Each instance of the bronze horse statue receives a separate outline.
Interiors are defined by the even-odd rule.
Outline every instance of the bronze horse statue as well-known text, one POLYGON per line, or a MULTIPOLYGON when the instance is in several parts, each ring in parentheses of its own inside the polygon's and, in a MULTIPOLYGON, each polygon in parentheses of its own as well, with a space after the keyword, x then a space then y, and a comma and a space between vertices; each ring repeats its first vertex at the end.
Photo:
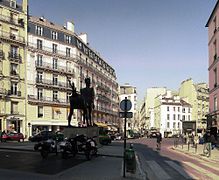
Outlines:
POLYGON ((86 120, 87 127, 88 126, 92 126, 93 123, 91 117, 92 110, 94 107, 94 89, 90 87, 90 80, 91 79, 87 78, 85 80, 86 87, 80 90, 80 94, 77 92, 73 82, 71 84, 70 80, 69 83, 72 89, 72 94, 70 98, 70 112, 68 116, 68 125, 70 128, 71 124, 71 120, 73 113, 74 109, 81 109, 83 112, 83 121, 84 125, 86 120))

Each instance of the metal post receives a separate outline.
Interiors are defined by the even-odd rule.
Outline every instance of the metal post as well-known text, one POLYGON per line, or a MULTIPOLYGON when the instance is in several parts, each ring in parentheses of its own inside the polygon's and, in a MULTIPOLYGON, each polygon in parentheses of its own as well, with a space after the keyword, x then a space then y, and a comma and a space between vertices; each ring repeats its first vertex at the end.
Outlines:
POLYGON ((125 109, 124 114, 125 112, 124 126, 124 149, 123 164, 123 177, 125 177, 125 171, 126 167, 125 166, 125 158, 126 144, 126 123, 127 109, 127 97, 125 97, 125 109))

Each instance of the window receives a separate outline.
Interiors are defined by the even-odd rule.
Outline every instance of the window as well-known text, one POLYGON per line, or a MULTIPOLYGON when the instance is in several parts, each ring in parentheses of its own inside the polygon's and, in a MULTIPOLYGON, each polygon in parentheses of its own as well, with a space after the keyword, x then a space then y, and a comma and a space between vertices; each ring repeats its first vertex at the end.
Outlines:
POLYGON ((18 111, 18 102, 11 102, 11 114, 19 114, 18 111))
POLYGON ((58 91, 53 91, 53 101, 58 101, 58 91))
POLYGON ((170 122, 167 122, 167 128, 170 128, 170 122))
POLYGON ((173 127, 175 130, 176 126, 176 123, 174 121, 173 123, 173 127))
POLYGON ((66 43, 70 44, 71 42, 71 36, 65 35, 65 39, 66 43))
POLYGON ((175 107, 173 107, 173 111, 175 111, 175 107))
POLYGON ((57 44, 52 44, 53 53, 57 53, 57 44))
POLYGON ((178 107, 178 112, 180 112, 180 107, 178 107))
POLYGON ((43 100, 43 89, 37 89, 37 99, 39 100, 43 100))
POLYGON ((178 122, 178 126, 176 127, 180 128, 180 122, 178 122))
POLYGON ((167 111, 169 111, 169 106, 167 106, 167 111))
POLYGON ((17 75, 18 73, 18 65, 16 64, 11 63, 11 70, 10 74, 13 75, 17 75))
POLYGON ((190 108, 188 108, 188 113, 190 113, 190 108))
POLYGON ((42 60, 43 56, 39 54, 37 54, 37 66, 42 66, 42 60))
POLYGON ((16 95, 18 94, 17 83, 16 82, 12 82, 11 85, 11 94, 16 95))
POLYGON ((40 36, 44 35, 43 34, 43 28, 39 26, 36 26, 36 34, 40 36))
POLYGON ((43 106, 38 106, 38 118, 42 118, 43 116, 43 106))
POLYGON ((37 49, 43 50, 42 49, 42 40, 37 39, 37 49))
POLYGON ((214 70, 214 88, 217 87, 217 68, 214 68, 213 72, 214 70))
POLYGON ((188 115, 188 121, 190 121, 190 115, 188 115))
POLYGON ((180 120, 180 115, 178 113, 178 120, 180 120))
POLYGON ((58 85, 58 75, 53 75, 53 85, 58 85))
POLYGON ((16 58, 18 55, 18 47, 16 46, 11 45, 11 49, 10 50, 11 56, 12 58, 16 58))
POLYGON ((185 108, 182 108, 182 112, 185 113, 185 108))
POLYGON ((214 96, 214 111, 218 110, 217 109, 217 96, 214 96))
POLYGON ((216 16, 213 20, 214 26, 214 33, 215 33, 217 29, 216 16))
POLYGON ((185 115, 182 115, 182 120, 185 121, 185 115))
POLYGON ((71 49, 70 48, 66 48, 66 57, 70 57, 70 51, 71 49))
POLYGON ((16 8, 16 1, 12 0, 10 2, 10 7, 15 8, 16 8))
POLYGON ((42 82, 43 73, 41 72, 37 72, 37 77, 36 81, 39 83, 43 83, 42 82))
POLYGON ((170 120, 170 116, 171 115, 167 114, 167 120, 170 120))
POLYGON ((58 67, 58 60, 55 58, 53 58, 53 69, 57 69, 58 67))
POLYGON ((53 40, 57 40, 58 38, 58 33, 54 31, 52 31, 51 36, 53 40))
POLYGON ((173 114, 173 120, 176 120, 176 116, 177 115, 173 114))

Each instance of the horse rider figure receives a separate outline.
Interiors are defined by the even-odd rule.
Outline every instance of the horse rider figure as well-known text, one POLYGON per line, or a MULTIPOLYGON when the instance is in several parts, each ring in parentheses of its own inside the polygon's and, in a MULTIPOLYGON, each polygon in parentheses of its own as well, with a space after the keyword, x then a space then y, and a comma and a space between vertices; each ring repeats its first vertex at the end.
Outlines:
POLYGON ((86 121, 87 126, 92 126, 91 116, 92 112, 92 109, 94 109, 94 95, 95 97, 94 89, 91 87, 89 86, 91 85, 90 78, 85 78, 85 81, 86 87, 81 89, 80 92, 82 97, 83 97, 85 104, 85 106, 83 114, 83 122, 85 125, 85 119, 86 121))
POLYGON ((75 105, 74 99, 79 96, 79 95, 76 90, 76 88, 73 81, 72 84, 68 78, 69 84, 70 85, 72 89, 72 93, 70 99, 70 111, 68 117, 68 124, 69 128, 71 125, 71 118, 73 114, 74 108, 73 108, 75 105))

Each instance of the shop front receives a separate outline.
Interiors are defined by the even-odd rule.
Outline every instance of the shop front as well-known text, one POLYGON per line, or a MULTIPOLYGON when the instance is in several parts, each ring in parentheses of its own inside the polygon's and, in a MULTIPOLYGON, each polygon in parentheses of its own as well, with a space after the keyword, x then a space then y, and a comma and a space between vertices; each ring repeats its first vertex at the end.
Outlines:
POLYGON ((12 117, 8 117, 6 121, 6 130, 9 132, 13 132, 24 133, 23 130, 23 119, 19 118, 20 117, 10 116, 12 117))

